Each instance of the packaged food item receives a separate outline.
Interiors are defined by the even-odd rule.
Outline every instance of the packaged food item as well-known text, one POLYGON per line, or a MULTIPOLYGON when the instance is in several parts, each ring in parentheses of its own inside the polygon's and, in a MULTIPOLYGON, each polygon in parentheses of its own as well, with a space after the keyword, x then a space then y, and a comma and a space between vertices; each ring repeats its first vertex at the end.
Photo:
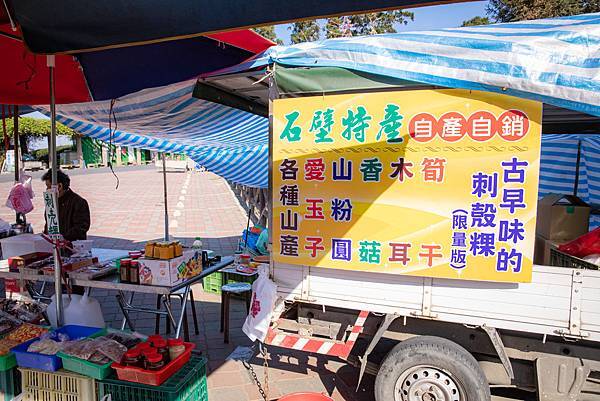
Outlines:
POLYGON ((184 352, 185 352, 185 347, 184 343, 182 339, 177 338, 175 339, 169 339, 168 341, 169 355, 170 360, 174 360, 175 359, 184 352))
POLYGON ((146 357, 146 367, 145 365, 146 370, 152 370, 154 371, 162 369, 165 365, 165 363, 163 359, 163 356, 157 353, 157 354, 150 355, 146 357))
POLYGON ((99 352, 95 352, 88 360, 90 362, 100 365, 104 365, 112 361, 104 355, 99 352))
POLYGON ((130 264, 129 271, 129 282, 133 284, 139 284, 139 262, 136 260, 132 260, 130 264))
POLYGON ((130 267, 131 259, 127 258, 123 258, 120 262, 120 282, 123 283, 128 283, 130 279, 129 275, 130 271, 130 267))
POLYGON ((146 257, 153 257, 154 252, 155 242, 148 242, 145 246, 145 252, 144 252, 146 257))
POLYGON ((106 338, 114 340, 128 348, 126 349, 131 349, 141 342, 141 340, 133 335, 128 334, 126 333, 120 332, 118 333, 110 333, 105 336, 106 338))
POLYGON ((33 325, 28 323, 24 323, 13 331, 8 334, 5 338, 9 340, 13 340, 18 342, 20 344, 27 341, 40 336, 48 332, 48 330, 38 326, 33 325))
POLYGON ((44 339, 34 342, 29 345, 27 352, 39 353, 46 355, 56 355, 60 351, 62 347, 62 343, 48 338, 44 339))
POLYGON ((43 312, 47 309, 47 305, 36 301, 28 302, 24 302, 11 299, 0 299, 0 311, 5 313, 24 322, 34 323, 40 320, 43 312))
POLYGON ((169 360, 169 350, 167 341, 164 339, 158 339, 153 342, 153 345, 156 349, 159 354, 163 356, 163 359, 167 364, 169 360))
POLYGON ((19 323, 14 320, 14 319, 6 317, 0 317, 0 335, 6 334, 7 333, 15 329, 19 324, 19 323))
POLYGON ((19 344, 17 341, 5 339, 0 339, 0 356, 5 355, 9 353, 11 349, 19 344))
POLYGON ((74 356, 74 357, 86 360, 90 359, 93 354, 97 352, 96 345, 96 341, 89 339, 81 339, 79 340, 71 341, 64 345, 62 352, 68 355, 74 356))
POLYGON ((249 254, 241 254, 240 257, 240 264, 247 265, 249 264, 251 259, 251 255, 249 254))
POLYGON ((99 337, 94 341, 96 346, 97 351, 105 356, 115 362, 120 362, 124 355, 127 351, 128 348, 114 340, 103 337, 99 337))
POLYGON ((144 367, 141 353, 139 349, 131 349, 125 353, 122 362, 123 365, 135 367, 144 367))

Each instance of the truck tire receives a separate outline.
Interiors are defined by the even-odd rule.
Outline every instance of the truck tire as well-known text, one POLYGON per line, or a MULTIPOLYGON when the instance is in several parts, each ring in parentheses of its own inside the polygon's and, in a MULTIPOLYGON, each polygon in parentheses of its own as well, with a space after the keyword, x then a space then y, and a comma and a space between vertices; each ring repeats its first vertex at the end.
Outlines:
POLYGON ((484 374, 475 358, 466 350, 457 344, 444 338, 429 336, 420 336, 399 343, 390 351, 384 359, 375 381, 375 397, 377 401, 491 401, 489 385, 484 374))

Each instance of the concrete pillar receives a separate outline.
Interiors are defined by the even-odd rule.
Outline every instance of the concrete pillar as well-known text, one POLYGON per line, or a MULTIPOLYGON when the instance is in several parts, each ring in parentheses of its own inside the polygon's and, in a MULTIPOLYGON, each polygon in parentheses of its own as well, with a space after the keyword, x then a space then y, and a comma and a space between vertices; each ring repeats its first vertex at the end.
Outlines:
POLYGON ((76 146, 77 158, 79 165, 80 169, 85 167, 84 162, 82 148, 82 140, 81 136, 77 135, 75 138, 76 142, 76 146))
POLYGON ((102 160, 102 164, 105 166, 109 165, 108 164, 108 149, 106 144, 102 143, 101 146, 102 160))
POLYGON ((116 159, 116 166, 121 166, 122 164, 122 150, 120 146, 116 146, 116 153, 115 151, 116 159))
POLYGON ((137 148, 136 150, 135 148, 136 156, 136 163, 137 165, 141 165, 142 163, 142 149, 137 148))

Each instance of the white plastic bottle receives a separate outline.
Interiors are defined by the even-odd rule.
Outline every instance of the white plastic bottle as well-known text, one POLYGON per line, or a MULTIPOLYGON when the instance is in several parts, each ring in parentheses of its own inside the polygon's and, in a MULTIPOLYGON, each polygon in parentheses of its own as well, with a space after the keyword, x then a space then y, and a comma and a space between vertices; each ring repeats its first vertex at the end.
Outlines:
POLYGON ((202 245, 203 245, 200 237, 196 237, 192 245, 192 249, 196 250, 197 252, 201 252, 202 250, 202 245))

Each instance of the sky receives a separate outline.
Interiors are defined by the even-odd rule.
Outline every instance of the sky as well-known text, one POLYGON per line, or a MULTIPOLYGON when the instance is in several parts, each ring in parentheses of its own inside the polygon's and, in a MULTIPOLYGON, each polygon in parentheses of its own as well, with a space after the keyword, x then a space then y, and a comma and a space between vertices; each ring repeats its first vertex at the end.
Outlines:
MULTIPOLYGON (((445 28, 457 27, 461 25, 463 21, 470 19, 476 16, 485 16, 487 1, 479 1, 454 4, 433 6, 410 9, 406 9, 406 11, 412 11, 415 16, 414 21, 410 22, 406 25, 396 26, 397 31, 415 31, 445 28)), ((277 25, 275 30, 279 38, 283 40, 285 44, 290 44, 290 24, 277 25)))

